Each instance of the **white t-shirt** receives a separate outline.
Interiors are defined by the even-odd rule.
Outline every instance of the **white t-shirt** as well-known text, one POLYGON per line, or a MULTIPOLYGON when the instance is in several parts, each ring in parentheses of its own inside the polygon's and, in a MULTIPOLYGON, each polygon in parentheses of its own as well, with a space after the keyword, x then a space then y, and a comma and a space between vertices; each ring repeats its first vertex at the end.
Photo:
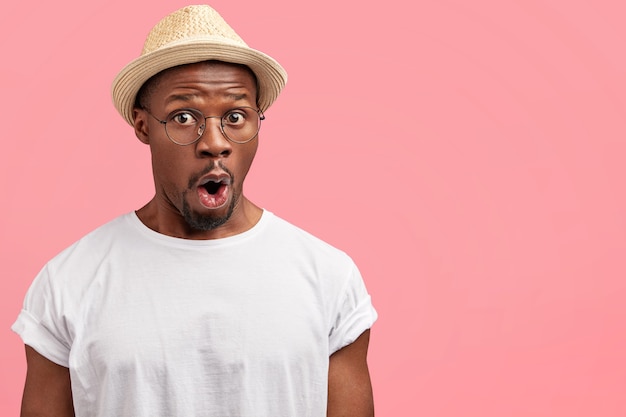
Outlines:
POLYGON ((90 233, 50 261, 34 281, 25 298, 24 307, 12 328, 26 343, 53 362, 69 368, 76 415, 94 417, 220 416, 322 417, 326 415, 328 366, 329 355, 351 343, 378 318, 360 275, 353 261, 344 253, 266 211, 257 225, 242 234, 218 240, 185 240, 162 235, 144 226, 134 213, 126 214, 90 233))

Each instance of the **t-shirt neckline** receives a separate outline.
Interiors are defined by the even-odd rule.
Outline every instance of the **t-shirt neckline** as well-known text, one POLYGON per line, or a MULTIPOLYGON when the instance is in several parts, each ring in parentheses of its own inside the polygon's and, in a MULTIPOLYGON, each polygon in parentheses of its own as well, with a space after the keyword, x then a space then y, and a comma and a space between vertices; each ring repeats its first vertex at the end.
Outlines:
POLYGON ((135 211, 128 213, 126 217, 133 227, 145 236, 151 239, 159 242, 176 246, 211 247, 233 244, 250 238, 258 234, 265 226, 269 221, 273 214, 263 208, 262 214, 258 222, 251 228, 241 233, 223 238, 199 240, 189 239, 174 237, 160 233, 149 228, 140 220, 135 211))

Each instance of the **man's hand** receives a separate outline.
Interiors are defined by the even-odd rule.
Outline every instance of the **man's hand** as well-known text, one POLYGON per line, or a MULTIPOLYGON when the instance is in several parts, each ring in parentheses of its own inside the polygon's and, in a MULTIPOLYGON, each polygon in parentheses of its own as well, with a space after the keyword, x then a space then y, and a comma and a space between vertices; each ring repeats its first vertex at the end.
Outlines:
POLYGON ((330 358, 329 369, 328 404, 327 417, 374 417, 374 412, 372 388, 367 362, 367 353, 369 342, 370 330, 367 330, 351 344, 334 353, 330 358))
POLYGON ((27 372, 21 410, 21 417, 75 417, 74 413, 71 390, 69 369, 52 362, 34 350, 31 346, 26 346, 27 372))

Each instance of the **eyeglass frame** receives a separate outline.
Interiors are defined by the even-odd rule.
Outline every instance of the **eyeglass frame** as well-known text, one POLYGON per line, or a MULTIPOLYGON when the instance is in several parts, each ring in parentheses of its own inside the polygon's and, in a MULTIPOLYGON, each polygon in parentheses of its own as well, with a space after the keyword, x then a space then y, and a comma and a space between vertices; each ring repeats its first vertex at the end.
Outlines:
POLYGON ((165 133, 169 140, 175 144, 181 146, 186 146, 191 145, 199 141, 206 131, 206 120, 210 118, 216 118, 220 119, 220 130, 224 137, 231 142, 237 144, 244 144, 248 143, 257 137, 261 127, 261 122, 266 119, 264 113, 259 109, 248 106, 239 106, 226 110, 222 116, 205 116, 204 113, 197 109, 191 108, 183 108, 174 110, 167 115, 166 120, 161 120, 151 113, 149 109, 143 107, 141 109, 145 111, 157 121, 164 126, 165 133), (193 113, 197 113, 204 118, 204 130, 196 139, 188 143, 181 143, 174 140, 170 135, 167 129, 168 120, 175 113, 186 110, 190 111, 193 113), (251 138, 244 141, 238 141, 234 140, 227 135, 224 129, 224 117, 231 112, 240 109, 252 109, 258 116, 258 127, 256 133, 251 138))

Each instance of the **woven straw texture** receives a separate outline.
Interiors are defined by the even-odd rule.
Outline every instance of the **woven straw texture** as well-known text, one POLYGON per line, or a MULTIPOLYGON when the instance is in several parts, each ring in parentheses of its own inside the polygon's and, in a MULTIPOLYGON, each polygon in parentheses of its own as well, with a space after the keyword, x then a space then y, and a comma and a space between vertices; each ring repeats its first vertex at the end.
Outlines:
POLYGON ((142 55, 152 52, 172 42, 188 39, 198 36, 211 35, 221 38, 228 39, 239 45, 246 46, 245 42, 236 33, 215 10, 209 7, 201 7, 189 6, 167 16, 154 26, 146 39, 142 53, 142 55))
POLYGON ((132 112, 136 95, 143 84, 152 76, 166 69, 180 65, 210 60, 215 60, 246 65, 255 73, 259 86, 258 106, 263 112, 273 103, 286 83, 287 74, 280 64, 266 54, 248 47, 239 36, 214 9, 205 5, 184 7, 167 16, 154 26, 148 35, 141 55, 123 68, 113 81, 112 96, 116 109, 129 124, 133 125, 132 112))

